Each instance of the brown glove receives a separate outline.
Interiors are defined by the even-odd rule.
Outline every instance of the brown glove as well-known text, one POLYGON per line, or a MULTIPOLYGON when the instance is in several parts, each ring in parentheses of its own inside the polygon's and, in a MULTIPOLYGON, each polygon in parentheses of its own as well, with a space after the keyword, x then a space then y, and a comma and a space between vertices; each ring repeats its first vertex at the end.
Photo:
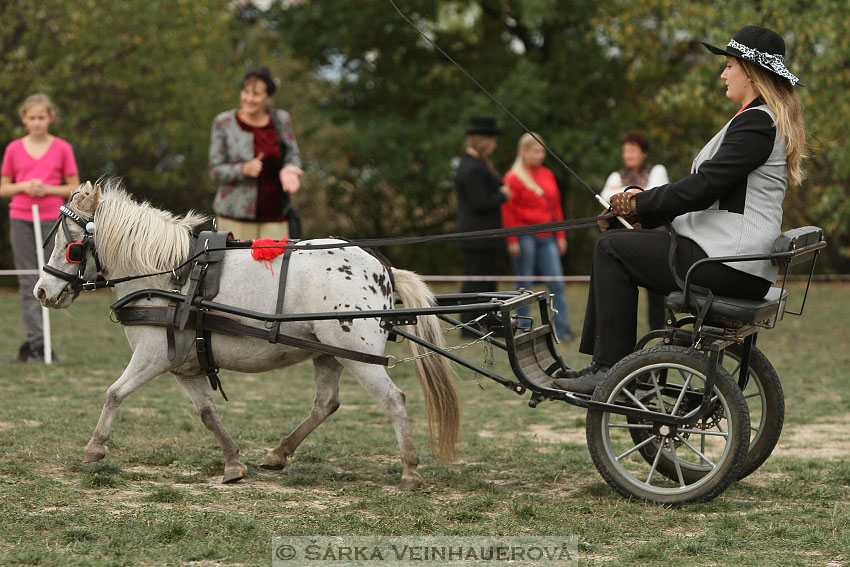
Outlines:
POLYGON ((630 222, 637 218, 635 196, 633 193, 621 192, 613 195, 610 199, 611 208, 614 213, 630 222))

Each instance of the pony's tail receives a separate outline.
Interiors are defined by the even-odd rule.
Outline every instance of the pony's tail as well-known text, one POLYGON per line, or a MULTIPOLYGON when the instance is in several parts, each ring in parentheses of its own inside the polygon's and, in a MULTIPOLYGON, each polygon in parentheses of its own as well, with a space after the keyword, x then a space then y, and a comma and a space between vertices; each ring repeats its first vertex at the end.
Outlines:
MULTIPOLYGON (((454 461, 460 426, 460 403, 451 366, 445 357, 436 354, 415 359, 416 371, 424 393, 429 429, 429 435, 432 453, 442 462, 454 461)), ((428 307, 435 304, 434 296, 422 279, 414 272, 392 268, 396 291, 399 295, 407 308, 428 307)), ((417 336, 439 347, 444 347, 443 335, 436 315, 419 315, 414 332, 417 336)), ((415 356, 428 353, 428 349, 409 340, 411 352, 415 356)))

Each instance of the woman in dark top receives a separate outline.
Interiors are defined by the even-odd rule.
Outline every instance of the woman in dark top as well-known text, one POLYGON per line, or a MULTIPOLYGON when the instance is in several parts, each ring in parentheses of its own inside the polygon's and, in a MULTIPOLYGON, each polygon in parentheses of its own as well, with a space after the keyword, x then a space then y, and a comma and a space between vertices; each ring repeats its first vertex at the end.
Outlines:
MULTIPOLYGON (((672 235, 650 229, 670 220, 677 237, 676 268, 681 279, 689 267, 702 258, 769 253, 781 230, 782 204, 788 180, 798 185, 804 178, 801 163, 805 156, 805 130, 800 99, 793 87, 800 82, 784 65, 785 42, 776 32, 759 26, 747 26, 739 30, 724 50, 705 43, 710 52, 727 56, 722 78, 726 86, 726 96, 740 105, 738 112, 704 147, 694 161, 691 174, 681 180, 644 191, 631 190, 613 195, 610 201, 614 212, 630 221, 639 221, 644 229, 608 231, 599 238, 594 251, 590 287, 580 351, 594 358, 586 369, 565 372, 553 385, 566 390, 589 394, 605 379, 607 369, 633 350, 636 341, 637 289, 639 285, 664 295, 679 288, 667 264, 672 235)), ((763 298, 776 278, 776 268, 767 261, 709 264, 694 274, 693 282, 720 295, 750 299, 763 298)))
MULTIPOLYGON (((510 199, 510 189, 502 184, 500 177, 490 163, 489 157, 496 148, 499 131, 494 117, 472 117, 467 128, 466 148, 460 159, 455 178, 458 205, 457 228, 459 232, 484 230, 501 228, 500 205, 510 199)), ((504 239, 498 238, 462 240, 457 245, 465 252, 464 275, 471 276, 504 274, 507 264, 504 239)), ((461 287, 461 293, 476 293, 496 290, 496 282, 464 281, 461 287)), ((463 313, 461 321, 468 322, 472 317, 463 313)))

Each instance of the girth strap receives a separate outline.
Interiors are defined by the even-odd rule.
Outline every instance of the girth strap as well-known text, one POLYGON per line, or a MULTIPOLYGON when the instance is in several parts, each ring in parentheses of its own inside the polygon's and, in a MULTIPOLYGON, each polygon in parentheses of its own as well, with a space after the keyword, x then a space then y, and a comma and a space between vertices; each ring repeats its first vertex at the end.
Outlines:
MULTIPOLYGON (((282 334, 278 334, 272 342, 311 351, 370 364, 389 365, 389 357, 351 350, 282 334)), ((217 333, 236 336, 242 335, 265 339, 269 338, 267 329, 250 326, 224 315, 205 311, 201 316, 203 328, 211 333, 217 333)), ((122 325, 142 325, 167 326, 167 306, 126 306, 115 310, 115 316, 122 325)), ((187 321, 187 328, 197 328, 197 315, 200 311, 192 308, 187 321)), ((209 352, 208 344, 204 344, 209 352)))

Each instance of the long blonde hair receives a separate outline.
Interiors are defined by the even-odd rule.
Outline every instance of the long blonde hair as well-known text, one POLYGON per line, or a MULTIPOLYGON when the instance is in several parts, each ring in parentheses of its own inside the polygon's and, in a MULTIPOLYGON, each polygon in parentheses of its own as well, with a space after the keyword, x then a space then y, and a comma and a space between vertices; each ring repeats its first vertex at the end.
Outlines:
POLYGON ((535 133, 525 133, 520 138, 518 144, 516 157, 509 171, 514 174, 526 188, 533 192, 538 196, 542 197, 544 194, 544 190, 533 178, 530 172, 526 166, 522 157, 522 152, 535 144, 543 142, 542 137, 535 133))
POLYGON ((807 157, 806 138, 806 131, 801 102, 799 95, 790 81, 746 60, 739 60, 746 75, 750 78, 757 93, 761 96, 765 103, 776 115, 775 124, 779 133, 785 137, 788 176, 791 183, 797 185, 805 179, 802 163, 807 157))

